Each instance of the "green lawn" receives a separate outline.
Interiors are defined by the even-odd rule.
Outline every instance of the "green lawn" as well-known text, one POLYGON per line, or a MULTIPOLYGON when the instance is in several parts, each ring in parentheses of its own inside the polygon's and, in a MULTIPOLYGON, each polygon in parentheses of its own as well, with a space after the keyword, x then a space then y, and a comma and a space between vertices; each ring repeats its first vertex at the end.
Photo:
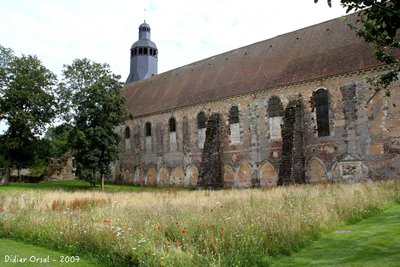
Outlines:
POLYGON ((90 266, 103 266, 96 262, 91 261, 78 255, 70 255, 27 244, 6 239, 0 239, 0 266, 4 267, 19 266, 71 266, 69 267, 75 266, 79 267, 90 266))
MULTIPOLYGON (((95 190, 100 191, 100 185, 98 184, 96 188, 92 188, 88 182, 79 180, 67 180, 65 181, 50 181, 35 183, 10 183, 6 185, 0 185, 0 192, 14 191, 35 190, 58 190, 69 191, 73 192, 76 191, 95 190)), ((152 191, 168 191, 189 190, 189 189, 170 187, 163 187, 147 186, 145 187, 133 185, 124 185, 108 183, 105 183, 105 192, 129 192, 152 191)))
POLYGON ((395 205, 387 210, 372 217, 364 220, 356 224, 347 226, 327 235, 309 246, 291 256, 287 256, 279 258, 273 261, 272 266, 364 266, 400 266, 400 205, 395 205))

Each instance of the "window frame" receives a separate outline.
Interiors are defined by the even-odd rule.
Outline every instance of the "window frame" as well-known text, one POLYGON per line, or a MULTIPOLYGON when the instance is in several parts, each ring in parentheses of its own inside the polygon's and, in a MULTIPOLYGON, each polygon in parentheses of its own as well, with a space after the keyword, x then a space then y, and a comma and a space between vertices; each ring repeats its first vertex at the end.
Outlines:
POLYGON ((145 137, 151 137, 152 135, 151 122, 146 122, 145 125, 145 137))
POLYGON ((198 129, 202 129, 206 128, 207 120, 207 118, 204 112, 202 111, 200 111, 197 115, 197 127, 198 129))
POLYGON ((173 117, 172 116, 169 120, 169 132, 171 133, 176 132, 176 119, 173 117))
POLYGON ((280 98, 276 96, 273 96, 269 99, 268 104, 268 110, 267 108, 269 118, 278 117, 282 117, 283 107, 282 102, 280 98))
POLYGON ((130 127, 128 126, 126 126, 124 132, 125 139, 130 139, 131 133, 130 127))
POLYGON ((240 123, 240 114, 239 107, 235 105, 231 107, 229 111, 229 124, 235 124, 240 123))
POLYGON ((314 96, 315 110, 316 115, 317 131, 318 137, 322 137, 329 136, 330 134, 330 130, 329 109, 329 93, 327 89, 321 88, 314 92, 314 96))

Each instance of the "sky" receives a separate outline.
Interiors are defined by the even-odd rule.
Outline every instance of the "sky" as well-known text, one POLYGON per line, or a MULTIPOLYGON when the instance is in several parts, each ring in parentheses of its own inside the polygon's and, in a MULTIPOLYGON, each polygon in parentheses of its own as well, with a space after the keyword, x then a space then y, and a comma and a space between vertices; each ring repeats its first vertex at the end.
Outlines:
POLYGON ((247 45, 328 20, 345 14, 345 10, 340 7, 340 1, 334 1, 331 9, 325 0, 321 0, 316 4, 311 0, 203 0, 199 1, 175 0, 0 0, 0 44, 14 50, 17 55, 26 54, 36 55, 44 65, 60 77, 64 64, 71 64, 75 58, 87 58, 100 63, 108 63, 114 73, 122 76, 124 82, 129 73, 130 47, 138 38, 138 27, 145 19, 151 28, 151 39, 156 43, 159 53, 158 69, 160 73, 206 58, 247 45))

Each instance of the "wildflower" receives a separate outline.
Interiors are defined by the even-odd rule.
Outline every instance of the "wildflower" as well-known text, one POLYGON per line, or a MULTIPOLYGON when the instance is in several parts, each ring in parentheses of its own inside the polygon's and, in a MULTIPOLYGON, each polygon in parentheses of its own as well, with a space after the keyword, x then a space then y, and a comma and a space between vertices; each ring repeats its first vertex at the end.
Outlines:
POLYGON ((176 246, 178 247, 182 247, 184 245, 182 243, 178 241, 177 243, 176 241, 176 246))
POLYGON ((155 228, 157 231, 161 231, 161 226, 158 226, 155 228))
POLYGON ((106 219, 102 221, 104 222, 102 223, 106 224, 110 224, 111 221, 106 219))
POLYGON ((223 208, 225 206, 221 205, 220 204, 220 208, 223 208))
POLYGON ((214 228, 215 228, 215 225, 214 224, 209 227, 214 228))
POLYGON ((224 227, 220 228, 220 230, 223 234, 224 231, 224 228, 222 228, 224 227))
POLYGON ((183 229, 182 230, 182 234, 186 234, 186 228, 185 228, 183 229))
POLYGON ((171 243, 169 242, 167 242, 163 244, 167 247, 170 247, 171 245, 171 243))

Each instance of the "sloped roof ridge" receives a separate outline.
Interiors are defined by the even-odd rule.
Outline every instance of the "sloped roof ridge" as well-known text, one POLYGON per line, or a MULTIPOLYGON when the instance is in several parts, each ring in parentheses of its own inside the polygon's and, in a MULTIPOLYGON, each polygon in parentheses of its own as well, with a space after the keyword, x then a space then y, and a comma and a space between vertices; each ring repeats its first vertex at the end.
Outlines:
POLYGON ((345 15, 325 21, 313 24, 314 25, 307 26, 297 29, 284 33, 276 35, 267 39, 266 39, 252 43, 236 48, 220 53, 209 56, 209 57, 194 61, 175 68, 166 71, 158 74, 150 78, 155 78, 156 76, 171 72, 187 67, 194 66, 199 63, 204 62, 213 58, 230 54, 235 51, 247 48, 249 48, 255 45, 265 43, 272 40, 298 32, 301 32, 307 29, 317 26, 325 24, 329 24, 331 22, 336 20, 354 16, 356 14, 354 13, 350 13, 352 14, 345 15))
MULTIPOLYGON (((283 34, 206 58, 159 74, 147 79, 126 85, 123 90, 126 99, 126 105, 136 117, 171 109, 228 97, 234 95, 243 94, 262 89, 273 88, 279 85, 291 84, 320 77, 334 76, 340 74, 377 66, 382 64, 376 61, 370 47, 349 28, 340 17, 283 34)), ((352 22, 355 18, 355 14, 345 16, 352 22)))

